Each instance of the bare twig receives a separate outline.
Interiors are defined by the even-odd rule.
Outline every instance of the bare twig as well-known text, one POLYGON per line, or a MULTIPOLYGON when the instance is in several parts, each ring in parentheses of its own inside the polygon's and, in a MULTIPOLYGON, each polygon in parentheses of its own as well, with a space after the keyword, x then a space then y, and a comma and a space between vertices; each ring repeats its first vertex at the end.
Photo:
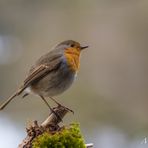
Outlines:
POLYGON ((57 106, 59 107, 53 108, 53 109, 55 113, 52 112, 48 117, 41 125, 40 127, 37 122, 38 121, 34 121, 32 125, 31 124, 29 128, 26 128, 27 134, 27 136, 18 147, 19 148, 31 148, 32 142, 32 140, 36 137, 40 135, 48 128, 48 130, 52 132, 52 131, 56 131, 59 127, 58 125, 61 121, 68 111, 65 107, 61 106, 57 106), (58 118, 57 116, 58 114, 58 118))
POLYGON ((52 112, 49 116, 41 125, 43 128, 49 128, 51 126, 57 126, 61 121, 68 111, 67 108, 66 108, 62 106, 57 106, 59 107, 54 108, 55 113, 59 116, 59 118, 53 113, 52 112))

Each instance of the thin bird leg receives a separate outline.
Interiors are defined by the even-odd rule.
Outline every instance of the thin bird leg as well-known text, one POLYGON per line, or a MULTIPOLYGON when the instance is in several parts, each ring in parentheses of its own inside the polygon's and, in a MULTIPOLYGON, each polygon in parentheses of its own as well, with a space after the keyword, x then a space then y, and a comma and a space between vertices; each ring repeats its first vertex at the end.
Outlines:
POLYGON ((40 96, 41 98, 51 111, 52 111, 52 109, 46 100, 43 96, 40 96))
POLYGON ((57 100, 52 97, 48 97, 55 102, 58 106, 62 106, 63 107, 74 114, 74 111, 64 106, 58 102, 57 101, 57 100))
POLYGON ((52 97, 49 98, 54 101, 57 105, 62 106, 59 102, 52 97))
POLYGON ((46 99, 42 96, 40 96, 41 98, 48 107, 49 108, 51 112, 53 112, 56 116, 58 118, 62 121, 61 117, 54 111, 48 103, 46 99))

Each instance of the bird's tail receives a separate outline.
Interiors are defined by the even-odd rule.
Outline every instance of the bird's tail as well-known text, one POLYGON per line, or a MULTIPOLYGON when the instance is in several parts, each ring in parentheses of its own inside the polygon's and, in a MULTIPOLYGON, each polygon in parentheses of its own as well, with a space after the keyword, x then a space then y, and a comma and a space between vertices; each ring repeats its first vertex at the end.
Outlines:
POLYGON ((11 96, 1 105, 0 106, 0 110, 3 110, 15 97, 19 95, 23 92, 25 88, 23 87, 22 87, 11 96))

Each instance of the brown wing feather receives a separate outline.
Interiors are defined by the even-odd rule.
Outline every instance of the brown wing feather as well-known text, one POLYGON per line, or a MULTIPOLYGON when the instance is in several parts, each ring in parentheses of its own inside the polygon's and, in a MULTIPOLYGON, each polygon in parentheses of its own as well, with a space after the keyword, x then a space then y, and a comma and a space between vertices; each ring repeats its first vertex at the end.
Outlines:
POLYGON ((42 64, 36 67, 29 75, 25 80, 24 83, 24 87, 27 87, 31 84, 39 80, 43 77, 45 76, 50 72, 56 69, 57 69, 57 68, 61 62, 61 60, 57 60, 59 59, 55 60, 51 62, 46 64, 47 63, 43 64, 42 64))
POLYGON ((37 75, 42 73, 40 72, 42 72, 47 68, 49 68, 43 64, 38 66, 28 75, 28 77, 24 80, 24 84, 26 84, 31 80, 35 78, 37 76, 39 76, 37 75))

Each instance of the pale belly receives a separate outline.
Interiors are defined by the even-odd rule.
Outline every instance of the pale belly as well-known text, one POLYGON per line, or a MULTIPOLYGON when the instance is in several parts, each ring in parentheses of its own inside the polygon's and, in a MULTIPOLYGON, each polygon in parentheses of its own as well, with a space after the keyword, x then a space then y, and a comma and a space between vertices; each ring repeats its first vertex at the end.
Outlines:
POLYGON ((61 69, 56 71, 54 71, 50 73, 46 76, 36 83, 35 82, 32 86, 31 84, 30 90, 34 93, 41 96, 47 97, 51 97, 56 96, 62 93, 69 88, 72 84, 75 78, 76 74, 77 73, 71 72, 67 69, 64 68, 64 70, 61 66, 61 69))

